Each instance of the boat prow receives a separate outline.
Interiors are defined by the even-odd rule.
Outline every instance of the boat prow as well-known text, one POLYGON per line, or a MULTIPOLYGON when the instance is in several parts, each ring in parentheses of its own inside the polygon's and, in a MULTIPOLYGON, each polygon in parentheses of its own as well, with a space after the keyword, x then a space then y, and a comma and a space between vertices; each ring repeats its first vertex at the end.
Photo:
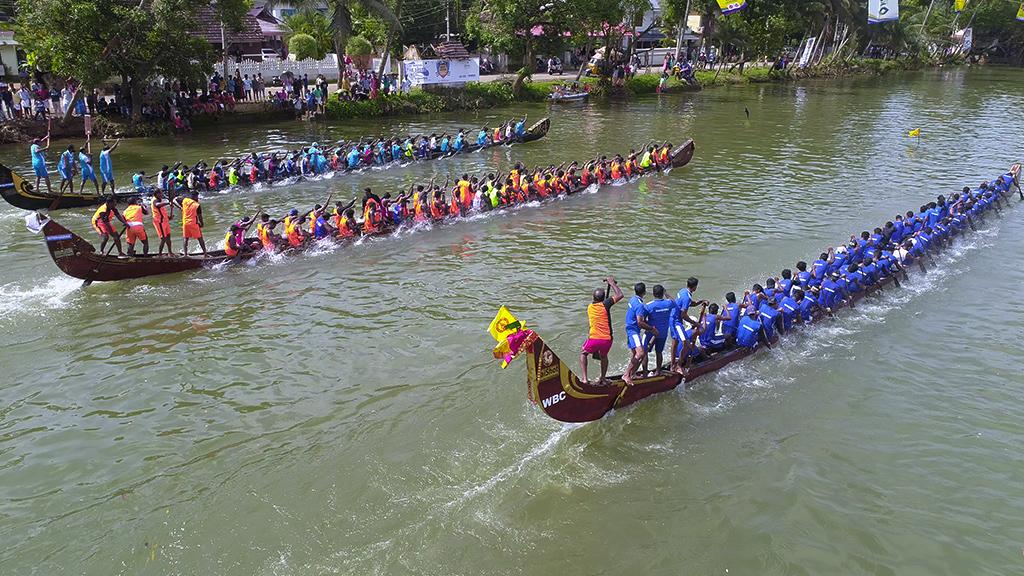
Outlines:
MULTIPOLYGON (((224 263, 233 259, 221 251, 213 251, 206 257, 141 255, 122 257, 101 254, 90 243, 52 219, 46 218, 42 230, 49 254, 59 269, 70 276, 90 282, 124 280, 156 275, 189 271, 224 263)), ((245 253, 239 259, 251 258, 255 253, 245 253)))
MULTIPOLYGON (((11 205, 26 210, 36 210, 56 208, 73 208, 97 206, 107 197, 93 193, 70 193, 60 194, 37 191, 32 183, 27 179, 18 174, 5 165, 0 164, 0 196, 11 205)), ((121 203, 135 194, 115 194, 116 199, 121 203)))
POLYGON ((670 153, 670 165, 674 168, 682 167, 688 164, 693 158, 695 151, 695 145, 693 139, 689 139, 670 153))
POLYGON ((649 396, 676 388, 684 378, 679 373, 661 372, 657 376, 646 378, 636 378, 633 385, 627 386, 620 376, 611 378, 607 384, 593 384, 581 381, 536 332, 532 332, 523 346, 527 351, 528 392, 531 401, 537 405, 550 417, 563 422, 576 423, 597 420, 613 409, 631 404, 649 396))

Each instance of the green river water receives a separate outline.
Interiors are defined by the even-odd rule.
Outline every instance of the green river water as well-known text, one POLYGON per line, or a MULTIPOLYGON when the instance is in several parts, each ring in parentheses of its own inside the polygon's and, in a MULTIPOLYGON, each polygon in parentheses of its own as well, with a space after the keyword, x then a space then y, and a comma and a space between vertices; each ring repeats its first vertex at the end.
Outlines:
MULTIPOLYGON (((920 203, 999 173, 1021 157, 1024 70, 940 69, 897 76, 718 89, 610 105, 532 106, 483 113, 337 124, 231 125, 178 138, 124 141, 113 159, 122 182, 134 169, 234 155, 244 150, 358 135, 471 127, 522 113, 552 117, 551 133, 539 142, 417 166, 204 198, 210 239, 221 239, 224 225, 258 206, 276 211, 354 194, 364 186, 393 191, 432 177, 506 168, 510 162, 555 163, 625 150, 653 139, 697 140, 696 159, 685 169, 545 205, 360 243, 231 268, 83 288, 51 263, 41 238, 24 230, 22 210, 0 208, 0 575, 186 575, 626 575, 1000 575, 1024 573, 1024 374, 1021 365, 1024 210, 1018 207, 986 220, 979 233, 937 258, 937 268, 833 321, 811 328, 775 349, 697 381, 695 388, 651 398, 586 426, 559 425, 527 401, 523 361, 504 371, 492 360, 486 326, 499 304, 506 304, 573 364, 586 332, 585 305, 603 277, 665 284, 673 294, 690 274, 702 279, 698 295, 716 300, 920 203), (924 132, 920 145, 905 136, 915 126, 924 132)), ((1 160, 29 173, 26 146, 0 149, 1 160)), ((67 210, 58 217, 86 236, 90 210, 67 210)), ((625 366, 625 347, 615 345, 612 369, 625 366)), ((613 314, 620 335, 624 306, 613 314)))

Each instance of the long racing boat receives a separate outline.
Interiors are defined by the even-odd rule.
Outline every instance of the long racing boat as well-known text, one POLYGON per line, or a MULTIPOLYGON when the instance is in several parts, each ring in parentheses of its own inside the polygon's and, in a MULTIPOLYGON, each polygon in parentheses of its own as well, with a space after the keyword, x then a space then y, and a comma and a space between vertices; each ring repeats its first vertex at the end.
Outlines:
MULTIPOLYGON (((20 175, 4 165, 0 163, 0 196, 10 204, 21 209, 35 211, 98 206, 110 195, 98 194, 94 192, 54 193, 36 190, 30 179, 20 175)), ((550 119, 544 118, 527 129, 522 137, 514 138, 497 142, 489 141, 483 145, 467 144, 458 152, 441 153, 440 151, 429 151, 425 157, 409 161, 397 160, 389 163, 398 162, 403 166, 411 163, 448 158, 458 154, 463 155, 489 148, 526 143, 543 138, 550 128, 550 119)), ((356 173, 386 165, 361 163, 355 168, 340 167, 336 170, 325 172, 320 176, 331 177, 342 174, 356 173)), ((112 194, 118 203, 127 203, 129 199, 141 195, 137 190, 112 194)), ((289 175, 282 178, 274 178, 269 183, 291 180, 295 182, 303 181, 306 177, 289 175)), ((253 184, 243 182, 233 186, 240 190, 254 186, 253 184)), ((255 183, 267 184, 268 180, 259 180, 255 183)), ((230 188, 225 185, 220 188, 230 188)))
MULTIPOLYGON (((729 349, 700 356, 680 372, 661 370, 651 377, 635 377, 632 385, 627 385, 620 376, 610 376, 605 384, 581 381, 575 373, 535 331, 526 329, 515 320, 513 331, 507 332, 508 345, 500 339, 506 363, 521 355, 526 355, 528 399, 550 417, 563 422, 577 423, 597 420, 613 410, 627 406, 650 396, 675 389, 681 385, 688 389, 697 378, 717 371, 732 363, 756 354, 781 340, 780 334, 774 334, 771 340, 751 348, 735 346, 729 349)), ((850 308, 858 301, 892 286, 899 287, 898 274, 906 280, 908 268, 902 268, 898 273, 885 277, 865 290, 855 293, 842 307, 850 308)), ((1021 164, 1014 164, 1006 174, 1016 186, 1022 202, 1024 197, 1019 184, 1021 164)), ((923 260, 917 259, 920 270, 925 271, 923 260)), ((972 230, 975 224, 968 214, 967 220, 972 230)), ((814 320, 819 320, 825 314, 819 313, 814 320)), ((503 313, 499 312, 496 324, 503 313)), ((495 356, 500 356, 496 347, 495 356)))
MULTIPOLYGON (((31 230, 42 232, 50 255, 57 267, 69 276, 81 279, 86 282, 126 280, 202 269, 256 258, 262 251, 247 251, 233 257, 226 254, 223 250, 211 251, 206 257, 177 255, 169 256, 159 256, 152 254, 121 257, 101 253, 91 244, 49 217, 36 212, 31 230)), ((684 167, 692 159, 695 149, 694 140, 688 140, 670 152, 668 165, 662 168, 649 170, 633 178, 641 178, 653 173, 684 167)), ((301 253, 320 240, 307 242, 299 246, 283 248, 283 252, 289 254, 301 253)), ((407 224, 397 226, 384 227, 368 235, 375 236, 389 235, 407 224)), ((597 185, 593 184, 566 191, 566 195, 577 194, 597 185)), ((461 220, 462 216, 447 216, 439 220, 434 218, 433 223, 461 220)), ((356 238, 335 238, 328 241, 341 242, 352 242, 356 238)), ((558 196, 552 196, 548 201, 554 200, 558 196)), ((503 206, 494 210, 501 211, 503 206)))

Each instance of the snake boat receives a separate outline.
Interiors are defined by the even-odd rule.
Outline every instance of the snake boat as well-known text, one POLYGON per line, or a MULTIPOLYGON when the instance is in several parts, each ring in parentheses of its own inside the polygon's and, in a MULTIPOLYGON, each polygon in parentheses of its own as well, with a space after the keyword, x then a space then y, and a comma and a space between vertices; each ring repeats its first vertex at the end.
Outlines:
MULTIPOLYGON (((26 210, 51 210, 97 206, 109 196, 92 192, 61 193, 53 193, 36 190, 31 181, 35 178, 27 178, 15 172, 5 165, 0 164, 0 196, 11 205, 26 210)), ((468 144, 458 153, 451 152, 443 154, 435 150, 426 158, 413 161, 418 162, 448 158, 454 155, 464 155, 484 149, 531 142, 543 138, 550 129, 550 119, 544 118, 528 128, 522 137, 496 143, 490 142, 482 145, 468 144)), ((130 198, 140 196, 138 192, 117 192, 113 196, 118 203, 126 203, 130 198)), ((361 165, 353 169, 341 169, 327 174, 334 175, 365 171, 377 165, 361 165)), ((270 183, 287 180, 302 181, 305 177, 289 176, 269 182, 270 183)), ((240 189, 251 188, 252 184, 240 184, 234 187, 240 189)), ((268 184, 267 181, 260 181, 259 184, 268 184)))
MULTIPOLYGON (((613 410, 627 406, 650 396, 675 389, 681 385, 688 389, 697 378, 717 371, 732 363, 756 354, 767 347, 762 344, 752 348, 737 347, 703 356, 679 373, 664 370, 652 377, 635 377, 632 386, 627 385, 620 376, 609 376, 607 385, 582 382, 574 372, 534 330, 523 330, 517 346, 518 354, 526 357, 528 398, 551 418, 564 422, 577 423, 597 420, 613 410)), ((883 279, 869 288, 853 295, 847 308, 858 301, 898 283, 898 278, 894 275, 883 279)), ((1019 187, 1020 164, 1014 164, 1008 172, 1019 187)), ((771 342, 773 346, 782 336, 775 334, 771 342)), ((904 268, 900 274, 906 278, 908 268, 904 268)), ((919 260, 920 268, 924 272, 923 263, 919 260)))
MULTIPOLYGON (((211 251, 207 257, 175 255, 171 256, 141 255, 122 257, 101 253, 90 243, 49 217, 37 213, 35 217, 43 235, 50 255, 57 267, 66 274, 88 282, 125 280, 197 270, 255 258, 262 251, 246 251, 234 257, 228 256, 223 250, 211 251)), ((688 164, 693 157, 695 146, 693 140, 688 140, 670 152, 668 168, 679 168, 688 164)), ((284 249, 285 254, 300 253, 315 243, 309 242, 303 245, 284 249)), ((370 235, 385 236, 394 233, 397 227, 384 227, 370 235)), ((577 194, 590 187, 579 186, 565 194, 577 194)), ((435 224, 446 221, 458 221, 461 217, 448 217, 441 220, 434 220, 435 224)), ((657 172, 652 170, 635 177, 640 178, 657 172)), ((336 242, 352 242, 348 239, 331 239, 336 242)), ((505 210, 499 207, 496 211, 505 210)))

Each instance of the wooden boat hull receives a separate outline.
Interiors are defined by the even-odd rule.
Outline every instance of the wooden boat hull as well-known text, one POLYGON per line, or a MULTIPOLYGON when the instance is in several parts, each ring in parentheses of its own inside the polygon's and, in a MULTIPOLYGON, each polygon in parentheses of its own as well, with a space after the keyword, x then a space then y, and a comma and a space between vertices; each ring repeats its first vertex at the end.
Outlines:
MULTIPOLYGON (((563 422, 576 423, 597 420, 615 408, 621 408, 652 395, 672 390, 682 384, 688 388, 695 379, 717 371, 732 363, 759 353, 768 348, 762 344, 752 349, 738 347, 711 355, 687 367, 685 375, 664 371, 653 377, 634 379, 634 385, 628 387, 619 375, 610 377, 608 384, 598 385, 582 382, 576 375, 536 333, 531 332, 521 346, 527 359, 528 398, 550 417, 563 422)), ((894 285, 897 279, 890 276, 869 289, 855 294, 851 299, 852 305, 866 297, 894 285)), ((1018 179, 1021 166, 1017 163, 1009 170, 1018 179)), ((775 335, 772 345, 779 343, 781 336, 775 335)))
MULTIPOLYGON (((50 210, 98 206, 107 196, 88 192, 69 194, 48 193, 35 189, 34 184, 4 165, 0 163, 0 195, 10 204, 18 208, 34 211, 41 210, 50 210)), ((529 128, 522 138, 483 146, 467 145, 461 152, 442 154, 438 152, 431 155, 427 160, 436 160, 450 157, 457 154, 467 154, 483 149, 531 142, 543 138, 550 129, 550 119, 544 118, 529 128)), ((140 196, 137 191, 115 193, 115 199, 120 203, 126 203, 130 198, 140 196)), ((358 172, 372 167, 363 166, 352 170, 339 170, 338 173, 358 172)), ((306 180, 302 177, 297 177, 296 182, 306 180)), ((240 189, 252 186, 239 186, 240 189)), ((57 186, 57 182, 52 183, 57 186)))
MULTIPOLYGON (((58 268, 70 276, 92 282, 127 280, 166 274, 171 274, 213 267, 231 261, 244 261, 255 257, 259 252, 245 252, 239 257, 229 257, 222 251, 212 251, 208 257, 139 255, 132 257, 120 257, 101 254, 88 242, 50 218, 42 228, 49 253, 58 268)), ((670 166, 675 169, 684 166, 693 158, 695 146, 692 140, 688 140, 670 152, 670 166)), ((289 254, 302 252, 314 243, 310 242, 301 246, 285 248, 284 252, 289 254)), ((375 236, 384 236, 395 232, 395 227, 385 227, 368 235, 375 236)), ((567 194, 576 194, 587 188, 581 187, 567 194)), ((345 242, 350 240, 334 239, 335 242, 345 242)), ((448 218, 435 223, 455 220, 448 218)))

